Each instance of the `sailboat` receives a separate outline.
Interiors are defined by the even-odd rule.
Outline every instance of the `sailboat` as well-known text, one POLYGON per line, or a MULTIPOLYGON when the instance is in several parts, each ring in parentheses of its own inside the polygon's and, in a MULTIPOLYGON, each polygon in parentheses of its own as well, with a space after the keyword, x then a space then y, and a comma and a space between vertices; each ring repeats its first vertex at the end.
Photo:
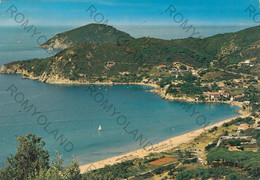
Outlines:
POLYGON ((100 126, 99 124, 98 131, 101 131, 102 130, 101 125, 100 126))

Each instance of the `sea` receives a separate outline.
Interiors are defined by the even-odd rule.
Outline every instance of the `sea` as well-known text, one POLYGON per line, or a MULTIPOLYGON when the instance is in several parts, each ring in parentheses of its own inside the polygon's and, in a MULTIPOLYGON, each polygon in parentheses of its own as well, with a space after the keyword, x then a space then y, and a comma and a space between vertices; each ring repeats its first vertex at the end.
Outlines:
MULTIPOLYGON (((32 133, 43 138, 46 143, 45 149, 49 151, 52 158, 56 150, 61 154, 65 164, 70 163, 73 158, 77 159, 81 165, 122 154, 151 145, 170 138, 201 128, 203 124, 209 125, 238 115, 239 107, 221 103, 184 103, 165 100, 150 92, 152 87, 133 85, 93 86, 83 85, 53 85, 27 79, 23 79, 18 75, 12 75, 0 74, 0 167, 4 167, 6 159, 10 154, 15 154, 17 145, 16 136, 32 133), (102 126, 102 131, 98 131, 98 126, 102 126)), ((20 26, 0 26, 0 66, 13 61, 18 61, 51 56, 51 54, 38 47, 38 40, 20 26)), ((189 36, 184 30, 174 26, 114 26, 118 29, 124 31, 137 38, 144 36, 165 39, 176 39, 185 38, 189 36)), ((235 32, 247 28, 243 26, 203 26, 196 29, 205 37, 228 32, 235 32)), ((71 26, 38 26, 37 30, 48 39, 59 33, 75 28, 71 26)))

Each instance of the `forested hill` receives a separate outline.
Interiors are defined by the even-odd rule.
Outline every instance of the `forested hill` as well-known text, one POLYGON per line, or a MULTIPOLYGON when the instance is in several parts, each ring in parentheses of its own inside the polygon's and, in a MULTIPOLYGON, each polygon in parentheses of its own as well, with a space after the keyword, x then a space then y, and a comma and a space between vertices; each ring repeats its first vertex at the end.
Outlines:
POLYGON ((55 49, 65 49, 82 43, 91 42, 101 42, 99 43, 108 42, 115 42, 123 40, 126 40, 135 39, 132 37, 127 33, 118 30, 110 26, 102 24, 89 24, 84 26, 65 32, 56 35, 45 43, 41 45, 42 48, 55 49))
MULTIPOLYGON (((37 59, 25 61, 14 62, 3 66, 1 70, 2 73, 17 73, 26 75, 29 78, 39 79, 45 82, 51 82, 55 83, 62 79, 66 79, 93 82, 104 80, 109 80, 113 82, 120 82, 121 76, 124 76, 125 72, 135 77, 153 75, 156 68, 160 65, 166 65, 167 68, 172 68, 174 62, 178 62, 192 67, 195 69, 208 69, 221 68, 230 72, 239 72, 256 75, 259 71, 260 47, 260 25, 234 33, 230 33, 218 35, 204 39, 189 38, 176 40, 164 40, 151 38, 147 37, 135 39, 132 38, 125 33, 129 40, 118 42, 116 37, 112 38, 108 33, 100 34, 100 30, 97 37, 95 33, 85 38, 93 41, 79 44, 78 40, 75 45, 62 51, 53 57, 45 59, 37 59), (241 68, 238 64, 247 60, 253 61, 254 66, 246 68, 241 68)), ((72 41, 76 42, 74 38, 80 38, 81 28, 70 31, 70 39, 67 35, 66 41, 72 41)), ((88 25, 94 28, 91 30, 96 33, 103 25, 96 25, 88 25)), ((140 78, 131 78, 135 81, 140 81, 140 78)))

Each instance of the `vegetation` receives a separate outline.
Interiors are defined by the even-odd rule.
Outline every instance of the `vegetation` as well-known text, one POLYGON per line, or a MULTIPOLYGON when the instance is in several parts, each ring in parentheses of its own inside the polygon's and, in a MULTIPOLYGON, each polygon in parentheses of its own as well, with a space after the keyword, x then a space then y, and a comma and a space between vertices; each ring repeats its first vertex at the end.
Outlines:
MULTIPOLYGON (((198 137, 194 141, 187 144, 188 146, 205 142, 204 135, 206 139, 210 135, 214 134, 212 143, 202 146, 206 151, 207 164, 202 165, 199 161, 198 155, 202 155, 203 151, 194 152, 189 149, 177 149, 159 153, 153 153, 143 158, 130 160, 110 166, 106 166, 103 168, 80 174, 79 165, 75 159, 69 166, 64 166, 61 157, 56 151, 54 161, 50 161, 49 152, 44 149, 45 144, 40 137, 30 134, 25 137, 21 136, 17 137, 17 153, 7 158, 7 165, 4 169, 0 170, 0 179, 17 180, 17 179, 26 180, 96 180, 105 179, 110 180, 133 179, 137 180, 149 178, 172 179, 214 179, 228 179, 233 180, 256 179, 260 177, 260 151, 245 151, 242 142, 249 142, 248 140, 242 139, 237 139, 227 140, 228 146, 240 146, 241 151, 229 151, 222 145, 216 148, 218 133, 226 132, 226 135, 242 123, 247 123, 254 124, 253 118, 235 118, 228 126, 218 127, 214 127, 198 137), (163 158, 164 157, 176 158, 174 162, 159 166, 151 165, 150 162, 163 158)), ((260 131, 253 128, 241 132, 243 136, 251 136, 257 140, 257 146, 260 147, 260 131)))
MULTIPOLYGON (((38 76, 45 74, 46 78, 55 75, 73 80, 86 80, 92 82, 106 80, 110 80, 114 82, 140 82, 139 73, 141 69, 146 69, 149 74, 156 66, 164 64, 170 67, 175 62, 181 62, 180 70, 187 70, 187 67, 182 64, 188 65, 196 69, 199 68, 204 69, 200 74, 206 73, 205 77, 208 73, 215 72, 218 76, 214 79, 227 80, 241 77, 241 75, 232 72, 240 72, 236 69, 227 69, 228 65, 242 61, 242 57, 237 57, 241 51, 247 51, 255 43, 259 41, 260 26, 247 29, 239 32, 219 35, 204 39, 191 38, 174 40, 165 40, 150 38, 141 38, 135 39, 124 33, 106 25, 91 24, 67 32, 56 35, 54 39, 62 40, 66 37, 65 43, 72 42, 73 46, 62 51, 53 57, 41 60, 35 59, 28 61, 20 61, 7 64, 6 67, 11 69, 15 65, 19 65, 19 69, 23 69, 38 76), (214 63, 215 70, 207 71, 215 58, 216 60, 214 63), (125 77, 119 73, 128 71, 132 76, 125 77), (221 51, 226 48, 230 51, 229 55, 221 51), (229 71, 221 72, 216 68, 222 68, 229 71), (111 66, 107 66, 110 62, 115 63, 111 66), (237 48, 231 49, 234 45, 237 48), (207 47, 203 48, 206 43, 207 47)), ((197 78, 189 74, 179 76, 179 80, 182 80, 188 83, 193 83, 197 78)), ((246 52, 247 57, 243 54, 243 59, 248 58, 252 56, 246 52)), ((256 67, 252 67, 250 73, 254 74, 256 67)), ((48 44, 55 40, 51 39, 44 45, 48 44)), ((260 51, 255 51, 254 56, 257 56, 260 51)), ((258 45, 253 47, 257 49, 258 45)))
POLYGON ((124 179, 135 175, 138 169, 139 165, 140 164, 135 164, 135 162, 133 161, 127 161, 125 162, 111 166, 107 166, 104 168, 99 169, 91 172, 85 173, 83 176, 84 179, 98 180, 103 179, 111 180, 120 179, 124 179))
POLYGON ((208 145, 205 147, 205 150, 208 151, 213 148, 216 147, 217 143, 213 143, 208 145))
POLYGON ((227 127, 231 125, 236 124, 236 125, 245 123, 252 124, 256 121, 252 118, 250 117, 243 118, 239 117, 227 123, 225 123, 221 126, 226 127, 227 127))
POLYGON ((195 170, 187 170, 180 173, 176 175, 176 180, 193 179, 198 179, 206 180, 210 178, 219 179, 223 179, 221 178, 228 177, 225 179, 230 180, 242 180, 246 179, 246 176, 242 174, 238 174, 234 172, 231 170, 224 168, 219 168, 203 169, 199 169, 199 168, 195 170))
POLYGON ((7 159, 7 165, 4 170, 0 170, 0 179, 3 180, 65 180, 80 179, 80 173, 79 166, 75 160, 67 167, 62 166, 63 162, 61 158, 56 151, 55 156, 55 160, 50 163, 49 152, 46 150, 44 150, 45 143, 41 137, 37 137, 29 133, 26 137, 21 136, 17 137, 18 144, 17 145, 17 152, 14 156, 10 155, 7 159))
MULTIPOLYGON (((255 118, 259 116, 259 84, 257 80, 259 64, 259 58, 260 26, 251 28, 235 33, 222 34, 203 39, 192 38, 173 40, 163 40, 151 38, 141 38, 135 39, 127 34, 105 25, 92 24, 74 30, 59 34, 42 46, 51 46, 54 41, 59 40, 70 46, 53 57, 42 59, 37 59, 8 63, 5 67, 15 73, 23 71, 29 72, 34 76, 41 77, 43 83, 53 76, 86 82, 104 82, 109 81, 122 83, 141 82, 147 78, 161 87, 169 94, 176 96, 189 97, 200 100, 205 100, 204 92, 217 92, 221 90, 227 90, 231 95, 244 94, 236 101, 240 102, 249 101, 252 114, 255 118), (238 64, 247 59, 253 59, 255 65, 243 68, 238 64), (191 69, 198 71, 194 75, 191 69), (246 81, 246 86, 240 85, 246 81), (239 79, 238 83, 233 81, 239 79), (174 70, 178 68, 178 73, 174 70)), ((246 122, 252 127, 256 120, 252 117, 245 118, 238 118, 222 125, 222 127, 214 127, 196 138, 189 144, 189 148, 201 147, 197 153, 179 149, 157 154, 151 154, 143 159, 135 159, 82 174, 80 174, 78 163, 75 159, 69 166, 64 166, 61 158, 56 152, 54 161, 50 161, 49 152, 44 149, 45 144, 40 137, 30 134, 25 137, 21 136, 17 137, 17 153, 7 158, 7 167, 0 171, 0 179, 13 179, 38 180, 49 179, 53 180, 102 179, 140 179, 156 177, 167 174, 163 179, 169 178, 182 179, 206 179, 210 178, 217 179, 260 179, 260 166, 259 161, 260 131, 252 128, 239 132, 242 136, 250 136, 256 139, 256 143, 245 146, 250 140, 236 138, 224 140, 220 146, 216 147, 218 138, 222 136, 231 136, 229 132, 237 132, 237 126, 246 122), (178 159, 176 162, 160 166, 153 166, 148 163, 165 156, 178 159), (229 146, 239 146, 236 151, 227 151, 229 146), (200 159, 201 155, 207 156, 207 165, 200 159), (255 151, 246 150, 248 146, 255 151)), ((231 96, 218 98, 217 100, 229 100, 231 96)), ((22 75, 26 77, 27 73, 22 75)))
POLYGON ((118 42, 133 39, 135 39, 126 33, 118 30, 110 26, 103 24, 89 24, 69 31, 58 34, 54 37, 49 40, 42 45, 41 46, 41 47, 50 48, 55 48, 54 43, 58 40, 69 47, 70 47, 84 43, 89 42, 103 43, 104 42, 118 42))
POLYGON ((208 154, 207 157, 208 162, 217 167, 222 166, 226 166, 242 168, 244 170, 250 175, 255 176, 259 176, 260 174, 260 160, 259 162, 260 156, 260 152, 237 151, 235 151, 233 152, 222 149, 219 148, 211 150, 208 154))

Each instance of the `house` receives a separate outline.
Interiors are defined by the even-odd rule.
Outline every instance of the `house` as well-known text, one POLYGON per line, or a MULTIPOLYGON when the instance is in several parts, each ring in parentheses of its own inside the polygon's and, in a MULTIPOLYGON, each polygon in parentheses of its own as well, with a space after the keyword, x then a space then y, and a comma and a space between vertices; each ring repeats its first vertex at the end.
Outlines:
POLYGON ((171 68, 173 69, 169 70, 170 73, 174 73, 178 72, 178 69, 176 68, 171 68))
POLYGON ((107 61, 107 67, 109 67, 109 68, 115 65, 115 62, 113 62, 109 61, 108 63, 107 61))
POLYGON ((205 164, 202 158, 199 157, 198 160, 201 164, 205 165, 205 164))
POLYGON ((219 92, 224 94, 225 92, 225 90, 220 90, 217 92, 219 92))
POLYGON ((234 99, 239 99, 244 97, 246 95, 242 94, 240 95, 238 95, 234 96, 234 99))
POLYGON ((252 138, 251 143, 252 144, 256 144, 257 142, 257 140, 252 138))
POLYGON ((248 124, 241 124, 238 128, 238 130, 244 130, 242 131, 249 129, 250 127, 250 125, 248 124))
POLYGON ((192 75, 197 76, 198 75, 198 71, 196 70, 191 70, 192 74, 192 75))
POLYGON ((207 96, 207 97, 212 99, 219 98, 220 97, 220 93, 216 92, 203 92, 203 95, 207 96))
POLYGON ((180 90, 180 87, 173 87, 170 89, 180 90))
POLYGON ((250 64, 251 61, 249 60, 247 60, 243 63, 248 64, 250 64))
POLYGON ((142 81, 144 83, 148 83, 149 81, 149 79, 147 78, 143 78, 142 81))
POLYGON ((217 92, 203 92, 204 95, 212 99, 223 97, 227 97, 230 95, 227 93, 225 93, 225 90, 220 90, 217 92))
POLYGON ((178 62, 173 62, 173 65, 180 65, 182 63, 178 62))
POLYGON ((242 79, 234 79, 232 80, 236 83, 242 83, 242 79))
POLYGON ((165 65, 160 65, 156 68, 162 70, 167 68, 167 66, 165 65))
POLYGON ((247 61, 241 62, 238 64, 241 66, 248 66, 253 67, 254 65, 255 64, 251 61, 249 60, 245 60, 247 61))
POLYGON ((227 98, 228 96, 229 98, 229 93, 225 93, 227 92, 224 90, 219 90, 218 93, 222 94, 220 95, 227 98))
POLYGON ((240 150, 235 146, 230 146, 228 150, 231 151, 242 151, 240 150))
POLYGON ((213 84, 214 83, 202 83, 202 85, 201 83, 202 87, 207 87, 211 88, 213 84))
POLYGON ((129 75, 130 73, 126 71, 122 72, 121 72, 118 74, 125 75, 129 75))
POLYGON ((250 101, 244 101, 243 104, 245 106, 249 106, 250 105, 250 101))

